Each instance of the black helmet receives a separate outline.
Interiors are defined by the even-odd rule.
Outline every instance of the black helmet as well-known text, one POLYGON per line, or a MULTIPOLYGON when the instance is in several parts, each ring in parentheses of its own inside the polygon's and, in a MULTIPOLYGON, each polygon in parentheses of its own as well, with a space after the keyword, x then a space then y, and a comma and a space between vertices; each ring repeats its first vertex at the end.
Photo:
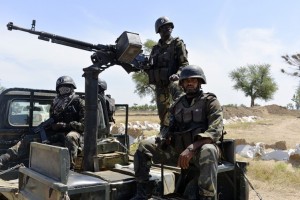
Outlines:
POLYGON ((107 90, 107 85, 106 81, 105 81, 102 79, 98 78, 98 83, 99 89, 101 89, 103 91, 107 90))
POLYGON ((202 83, 202 84, 206 84, 206 78, 203 71, 201 67, 194 65, 189 65, 185 67, 184 66, 180 74, 179 79, 180 84, 182 80, 189 78, 197 78, 201 79, 202 83))
POLYGON ((63 85, 69 85, 73 86, 73 89, 76 89, 76 87, 75 83, 71 77, 69 76, 62 76, 58 78, 56 82, 56 91, 58 88, 59 87, 63 85))
POLYGON ((173 22, 170 21, 168 17, 163 16, 163 17, 158 18, 155 23, 155 29, 156 33, 160 33, 159 32, 160 27, 166 24, 171 24, 172 28, 174 28, 174 26, 173 22))

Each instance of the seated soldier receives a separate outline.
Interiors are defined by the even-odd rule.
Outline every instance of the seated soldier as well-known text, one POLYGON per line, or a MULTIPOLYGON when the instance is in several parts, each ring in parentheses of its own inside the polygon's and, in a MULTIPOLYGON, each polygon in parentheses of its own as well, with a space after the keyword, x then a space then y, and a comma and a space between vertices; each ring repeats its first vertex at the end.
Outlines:
MULTIPOLYGON (((75 94, 74 89, 76 89, 76 86, 72 78, 68 76, 63 76, 58 78, 56 82, 56 89, 57 95, 54 99, 51 105, 50 110, 50 118, 53 118, 54 121, 51 126, 47 127, 46 133, 50 144, 60 144, 68 148, 70 155, 71 169, 74 169, 75 162, 75 158, 77 157, 78 150, 82 145, 83 136, 84 128, 84 116, 85 112, 84 101, 79 96, 75 94)), ((39 135, 29 135, 29 134, 24 137, 15 145, 8 149, 6 153, 0 156, 0 167, 4 165, 10 161, 30 156, 29 155, 30 143, 31 142, 38 139, 39 135)))
POLYGON ((100 131, 106 136, 108 136, 110 132, 110 123, 115 123, 115 121, 113 117, 115 110, 115 101, 110 95, 106 95, 105 92, 107 89, 107 84, 104 80, 99 78, 98 81, 98 97, 100 102, 99 107, 99 126, 98 126, 100 131), (101 111, 102 108, 102 113, 101 111), (100 114, 103 113, 102 115, 100 114))
POLYGON ((212 200, 216 194, 217 190, 217 175, 219 155, 220 153, 216 143, 221 138, 223 127, 223 118, 222 109, 219 102, 214 94, 210 93, 204 93, 201 88, 201 84, 206 84, 206 78, 201 68, 192 64, 183 68, 180 74, 179 81, 180 86, 184 89, 185 95, 181 96, 170 108, 170 126, 166 135, 162 135, 162 138, 155 143, 149 140, 143 140, 140 144, 134 156, 134 167, 137 184, 137 195, 132 199, 139 200, 148 199, 146 192, 146 188, 150 177, 149 173, 152 161, 157 163, 163 160, 165 164, 174 165, 180 167, 183 171, 193 165, 199 173, 199 176, 195 177, 185 188, 183 195, 185 199, 189 199, 212 200))

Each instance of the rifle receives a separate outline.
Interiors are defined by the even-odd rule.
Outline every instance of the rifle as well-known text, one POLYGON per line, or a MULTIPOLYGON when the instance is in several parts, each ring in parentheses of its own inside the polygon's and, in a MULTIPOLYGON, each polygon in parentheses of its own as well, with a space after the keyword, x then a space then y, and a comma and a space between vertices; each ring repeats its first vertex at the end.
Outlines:
POLYGON ((54 43, 67 46, 84 50, 89 51, 95 52, 91 57, 92 62, 102 71, 109 67, 113 65, 121 65, 127 73, 140 70, 147 66, 148 60, 146 55, 142 54, 142 44, 140 39, 139 34, 131 32, 125 31, 119 36, 115 42, 115 45, 110 45, 94 44, 61 36, 54 34, 35 30, 36 20, 32 20, 31 29, 27 29, 20 27, 14 25, 13 22, 9 22, 7 25, 8 30, 18 30, 26 32, 33 34, 38 35, 38 39, 46 41, 50 41, 54 43))
POLYGON ((49 144, 50 143, 47 137, 45 130, 45 128, 53 124, 54 122, 54 118, 50 118, 40 124, 36 127, 31 130, 36 134, 39 134, 41 139, 42 143, 47 144, 49 144))

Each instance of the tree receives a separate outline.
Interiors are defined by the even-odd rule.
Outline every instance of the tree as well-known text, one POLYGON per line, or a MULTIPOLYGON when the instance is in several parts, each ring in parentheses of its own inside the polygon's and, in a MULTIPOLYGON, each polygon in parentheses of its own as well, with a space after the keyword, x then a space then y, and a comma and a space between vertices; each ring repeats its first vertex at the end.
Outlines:
POLYGON ((300 84, 296 90, 295 94, 294 94, 292 99, 291 99, 295 104, 295 109, 299 110, 300 108, 300 84))
MULTIPOLYGON (((149 95, 152 97, 151 102, 152 104, 155 100, 155 86, 153 85, 148 84, 148 78, 147 74, 143 71, 139 71, 132 74, 132 78, 136 85, 135 87, 135 91, 133 91, 141 97, 144 97, 148 95, 149 95)), ((149 39, 147 39, 143 46, 146 56, 147 54, 149 55, 152 49, 152 47, 157 43, 153 40, 149 39)))
POLYGON ((296 71, 292 72, 288 72, 283 69, 281 69, 281 72, 292 76, 300 77, 300 54, 295 54, 290 56, 288 55, 282 56, 283 59, 290 65, 291 65, 297 69, 292 69, 296 71))
POLYGON ((266 64, 262 65, 249 65, 245 67, 241 67, 237 69, 230 72, 229 76, 234 82, 235 80, 235 85, 232 87, 237 90, 242 90, 245 94, 246 97, 250 96, 251 100, 251 102, 250 106, 252 107, 256 104, 254 103, 256 99, 262 99, 266 101, 272 99, 274 94, 277 90, 278 89, 277 85, 272 78, 270 74, 270 66, 269 64, 266 64))

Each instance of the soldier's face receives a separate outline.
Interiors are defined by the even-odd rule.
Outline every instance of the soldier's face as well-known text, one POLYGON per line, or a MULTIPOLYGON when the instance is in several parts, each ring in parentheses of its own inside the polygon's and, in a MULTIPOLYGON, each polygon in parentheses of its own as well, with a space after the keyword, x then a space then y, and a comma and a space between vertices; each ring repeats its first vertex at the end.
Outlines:
POLYGON ((184 91, 187 95, 194 94, 199 91, 200 86, 200 82, 198 78, 188 78, 183 80, 182 81, 182 86, 184 90, 184 91))
POLYGON ((161 26, 159 30, 159 32, 161 36, 161 37, 166 36, 172 35, 171 34, 173 29, 171 24, 166 24, 162 26, 161 26))
POLYGON ((58 90, 58 91, 61 96, 68 95, 72 93, 72 87, 71 87, 68 85, 63 85, 59 87, 58 90))

